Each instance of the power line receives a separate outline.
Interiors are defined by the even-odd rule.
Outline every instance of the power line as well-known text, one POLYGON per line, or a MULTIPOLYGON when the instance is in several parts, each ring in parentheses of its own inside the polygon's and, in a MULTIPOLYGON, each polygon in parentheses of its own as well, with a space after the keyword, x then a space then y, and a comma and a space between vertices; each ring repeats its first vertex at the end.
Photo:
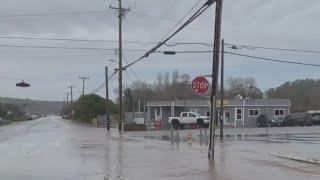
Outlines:
POLYGON ((249 50, 262 49, 268 50, 285 51, 297 52, 310 53, 315 53, 320 54, 320 51, 313 50, 299 49, 283 48, 268 47, 260 46, 253 46, 240 44, 236 44, 226 43, 226 47, 233 49, 242 49, 244 48, 249 50))
POLYGON ((178 33, 193 21, 209 8, 213 3, 213 0, 208 0, 205 4, 190 17, 184 24, 173 33, 167 38, 163 41, 159 43, 154 47, 148 51, 142 56, 136 60, 132 62, 125 66, 123 67, 126 68, 127 68, 138 62, 147 57, 151 54, 157 51, 157 49, 158 49, 167 42, 178 33))
POLYGON ((77 12, 67 12, 51 13, 46 13, 30 14, 13 14, 1 15, 0 18, 8 18, 25 17, 39 17, 52 16, 56 16, 73 15, 80 15, 95 14, 99 14, 109 12, 107 11, 79 11, 77 12))
MULTIPOLYGON (((106 83, 105 85, 105 82, 102 82, 99 86, 90 92, 89 94, 94 94, 101 90, 101 89, 105 87, 106 83)), ((108 82, 110 83, 116 79, 116 76, 117 74, 115 70, 109 77, 108 82)))
MULTIPOLYGON (((56 49, 73 50, 89 50, 106 51, 113 51, 116 49, 114 48, 102 48, 84 47, 73 47, 55 46, 43 46, 25 45, 16 45, 0 44, 0 47, 18 48, 30 48, 47 49, 56 49)), ((124 51, 139 52, 144 52, 147 50, 139 49, 124 49, 124 51)))
POLYGON ((165 46, 172 47, 180 45, 202 45, 210 47, 213 47, 213 44, 202 42, 175 42, 173 43, 168 43, 164 44, 165 46))
MULTIPOLYGON (((141 81, 141 80, 136 73, 132 68, 129 68, 134 75, 137 80, 140 81, 141 81)), ((126 57, 124 55, 123 57, 124 59, 127 64, 129 64, 129 63, 126 57)))
MULTIPOLYGON (((305 63, 296 61, 291 61, 276 59, 263 57, 250 55, 238 53, 230 52, 226 51, 223 53, 239 56, 246 57, 254 59, 258 59, 260 60, 276 62, 281 63, 293 64, 298 65, 309 66, 320 67, 320 64, 305 63)), ((198 53, 213 53, 213 51, 211 50, 196 51, 190 50, 192 51, 163 51, 163 53, 168 54, 174 55, 175 54, 181 54, 198 53)))
MULTIPOLYGON (((241 44, 225 43, 225 47, 232 49, 243 49, 252 50, 261 49, 279 51, 283 51, 296 52, 309 53, 313 53, 320 54, 320 51, 315 50, 301 49, 283 48, 272 47, 256 46, 247 45, 241 44)), ((165 46, 172 47, 178 46, 181 45, 201 45, 209 47, 212 47, 213 45, 212 43, 200 42, 177 42, 173 43, 166 43, 165 46)))
POLYGON ((24 80, 22 79, 12 77, 2 76, 0 76, 0 79, 5 79, 18 80, 24 80))
POLYGON ((180 23, 182 23, 185 18, 199 5, 202 0, 198 0, 200 1, 197 1, 195 5, 193 6, 192 7, 178 22, 168 31, 162 39, 164 40, 180 23))
POLYGON ((269 61, 281 63, 293 64, 298 65, 309 66, 320 67, 320 64, 305 63, 294 61, 280 60, 278 59, 268 58, 255 56, 243 54, 231 52, 224 52, 227 54, 235 55, 245 57, 256 59, 264 60, 265 61, 269 61))
MULTIPOLYGON (((102 85, 100 85, 95 89, 88 94, 94 94, 98 92, 105 87, 105 86, 106 85, 104 81, 103 83, 100 84, 102 85)), ((110 79, 110 82, 108 83, 111 83, 115 80, 117 76, 113 77, 115 78, 110 79)))
MULTIPOLYGON (((57 41, 67 41, 84 42, 93 42, 110 43, 117 43, 120 41, 114 40, 104 40, 92 39, 88 39, 66 38, 54 38, 38 37, 34 37, 16 36, 0 36, 0 39, 11 39, 34 40, 40 40, 57 41)), ((132 41, 122 41, 126 43, 137 44, 142 44, 153 43, 157 43, 155 42, 150 42, 132 41)))

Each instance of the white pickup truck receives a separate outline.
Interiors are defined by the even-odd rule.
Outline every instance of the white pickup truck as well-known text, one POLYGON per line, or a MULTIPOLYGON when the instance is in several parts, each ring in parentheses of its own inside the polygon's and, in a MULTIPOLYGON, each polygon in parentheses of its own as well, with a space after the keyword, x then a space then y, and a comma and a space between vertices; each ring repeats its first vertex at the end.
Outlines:
POLYGON ((200 127, 207 127, 210 121, 210 117, 206 116, 202 116, 198 113, 194 112, 182 112, 180 115, 180 117, 169 117, 168 121, 170 125, 171 124, 174 129, 178 129, 179 128, 183 129, 185 124, 196 124, 200 127))

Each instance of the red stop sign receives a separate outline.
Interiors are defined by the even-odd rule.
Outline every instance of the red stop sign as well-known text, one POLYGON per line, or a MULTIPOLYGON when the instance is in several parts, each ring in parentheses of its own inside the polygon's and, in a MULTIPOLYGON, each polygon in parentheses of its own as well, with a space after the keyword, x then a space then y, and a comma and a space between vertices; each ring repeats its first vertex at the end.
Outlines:
POLYGON ((195 93, 199 94, 203 94, 207 92, 209 87, 209 83, 205 77, 199 76, 200 77, 196 77, 192 82, 192 88, 195 93))

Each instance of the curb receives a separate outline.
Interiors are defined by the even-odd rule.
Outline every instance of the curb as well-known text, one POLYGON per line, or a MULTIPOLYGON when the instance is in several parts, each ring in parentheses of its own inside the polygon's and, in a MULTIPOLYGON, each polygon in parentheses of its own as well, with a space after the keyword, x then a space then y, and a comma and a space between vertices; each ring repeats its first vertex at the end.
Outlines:
POLYGON ((320 165, 320 159, 310 158, 297 157, 297 156, 290 154, 273 153, 271 153, 269 154, 269 155, 281 158, 297 161, 302 162, 314 164, 316 165, 320 165))

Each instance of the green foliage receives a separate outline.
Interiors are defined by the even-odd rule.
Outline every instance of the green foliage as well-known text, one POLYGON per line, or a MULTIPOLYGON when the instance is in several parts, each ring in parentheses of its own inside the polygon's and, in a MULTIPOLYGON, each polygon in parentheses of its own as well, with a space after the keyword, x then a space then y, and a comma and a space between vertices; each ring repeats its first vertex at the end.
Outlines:
POLYGON ((0 117, 3 117, 10 120, 22 120, 23 118, 23 114, 24 114, 21 109, 20 106, 13 104, 1 104, 0 102, 0 117), (7 114, 8 111, 12 112, 10 113, 12 114, 7 114))
POLYGON ((6 113, 6 112, 1 102, 0 105, 0 117, 3 117, 6 113))
MULTIPOLYGON (((76 119, 78 119, 84 122, 88 122, 93 118, 98 116, 99 115, 104 115, 106 111, 106 104, 105 99, 97 95, 93 94, 91 95, 86 95, 79 98, 79 100, 74 103, 74 107, 75 115, 76 119)), ((109 99, 108 103, 110 108, 109 114, 113 114, 118 112, 117 106, 111 101, 109 99)))
POLYGON ((320 109, 320 100, 319 102, 320 96, 320 80, 306 79, 304 80, 297 80, 293 82, 287 82, 274 89, 270 89, 267 91, 268 97, 273 98, 286 98, 291 99, 292 108, 290 109, 294 112, 298 112, 310 110, 315 110, 320 109))

